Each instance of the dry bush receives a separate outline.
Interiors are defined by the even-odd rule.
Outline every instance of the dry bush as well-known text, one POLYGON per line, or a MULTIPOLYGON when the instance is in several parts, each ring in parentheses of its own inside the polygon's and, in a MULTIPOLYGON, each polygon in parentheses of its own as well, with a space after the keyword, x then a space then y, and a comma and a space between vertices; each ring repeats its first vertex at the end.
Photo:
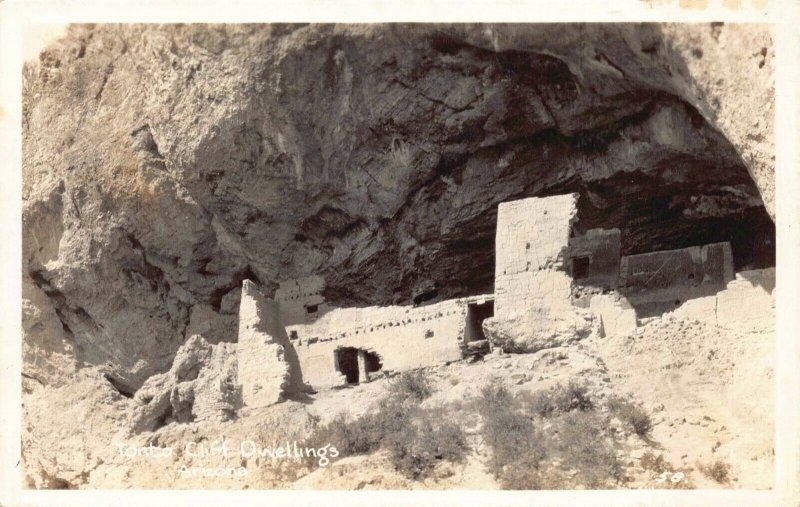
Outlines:
POLYGON ((393 138, 391 145, 385 157, 387 165, 390 168, 395 172, 404 172, 414 168, 414 152, 411 146, 407 143, 398 138, 393 138))
POLYGON ((659 474, 669 470, 671 468, 668 462, 664 458, 663 454, 656 455, 651 451, 646 451, 642 456, 640 460, 640 465, 645 469, 659 474))
MULTIPOLYGON (((518 486, 525 482, 519 472, 514 468, 530 469, 535 467, 544 455, 540 434, 535 429, 532 419, 520 411, 518 405, 505 387, 498 385, 490 385, 483 388, 477 404, 478 410, 483 420, 483 430, 484 440, 493 452, 490 462, 490 470, 502 483, 504 474, 513 474, 517 476, 514 480, 518 486)), ((534 489, 530 487, 514 487, 514 489, 534 489)))
MULTIPOLYGON (((379 403, 377 410, 354 420, 344 415, 338 417, 326 425, 317 426, 307 441, 308 445, 320 447, 329 444, 337 448, 342 456, 370 453, 379 449, 387 449, 397 471, 410 478, 417 479, 427 477, 440 461, 458 462, 463 460, 468 448, 464 430, 447 416, 443 410, 422 410, 418 402, 432 393, 430 382, 425 375, 412 373, 403 376, 390 387, 390 394, 379 403)), ((314 467, 314 461, 308 460, 307 465, 314 467)))
POLYGON ((586 411, 594 409, 594 404, 589 395, 588 385, 581 383, 571 379, 566 386, 559 385, 548 391, 538 391, 530 397, 530 405, 533 412, 542 417, 549 417, 556 413, 565 413, 574 410, 586 411))
POLYGON ((576 485, 582 485, 595 489, 613 486, 623 479, 622 466, 616 455, 615 442, 607 418, 594 411, 574 411, 559 417, 551 429, 557 436, 551 447, 550 453, 560 459, 562 469, 578 471, 573 480, 576 485))
MULTIPOLYGON (((328 444, 335 448, 344 456, 367 453, 377 448, 380 441, 379 432, 373 430, 371 416, 354 420, 345 415, 340 415, 327 424, 316 427, 312 433, 306 440, 306 445, 312 447, 321 447, 328 444)), ((312 465, 316 460, 309 457, 308 464, 312 465)))
POLYGON ((538 459, 526 456, 521 456, 503 469, 498 478, 501 488, 507 490, 548 490, 565 489, 565 484, 563 476, 557 471, 541 467, 538 459))
POLYGON ((411 399, 420 402, 430 397, 433 393, 433 384, 429 376, 423 371, 417 370, 403 373, 389 385, 388 394, 388 398, 407 399, 411 399))
POLYGON ((629 425, 634 432, 638 435, 643 436, 647 434, 652 430, 653 424, 649 414, 639 406, 628 400, 616 396, 610 398, 607 405, 610 412, 629 425))
POLYGON ((729 474, 730 472, 730 465, 722 460, 715 460, 709 464, 700 467, 701 472, 707 477, 721 484, 727 484, 730 480, 729 474))
POLYGON ((484 388, 476 404, 483 421, 484 440, 492 450, 490 469, 504 489, 567 489, 581 486, 594 488, 611 487, 622 481, 622 467, 616 456, 614 436, 610 430, 608 418, 600 415, 594 408, 585 385, 572 381, 566 386, 560 386, 553 390, 529 397, 522 396, 515 399, 503 386, 492 385, 484 388), (546 417, 549 425, 546 431, 537 430, 534 420, 534 414, 546 417))
POLYGON ((465 456, 468 448, 464 430, 454 422, 437 420, 427 412, 423 412, 420 416, 398 431, 384 436, 383 446, 389 451, 393 463, 397 471, 410 478, 416 479, 428 477, 439 461, 461 462, 465 456))

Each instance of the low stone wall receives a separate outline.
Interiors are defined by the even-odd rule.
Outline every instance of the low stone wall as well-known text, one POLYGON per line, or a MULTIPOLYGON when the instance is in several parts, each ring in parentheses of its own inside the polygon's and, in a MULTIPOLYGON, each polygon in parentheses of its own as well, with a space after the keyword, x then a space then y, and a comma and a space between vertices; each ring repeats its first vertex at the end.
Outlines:
POLYGON ((734 278, 732 255, 729 243, 724 242, 673 250, 659 251, 622 257, 620 264, 619 290, 637 310, 639 317, 657 315, 676 308, 688 300, 712 295, 725 288, 727 283, 734 278))
POLYGON ((736 279, 728 283, 725 290, 717 294, 717 323, 722 327, 752 331, 766 331, 774 329, 775 323, 775 268, 759 270, 745 271, 737 274, 736 279))
POLYGON ((383 371, 400 371, 439 364, 460 359, 462 355, 461 347, 465 329, 468 303, 487 296, 446 301, 423 307, 396 306, 336 309, 331 310, 314 323, 287 326, 291 345, 298 355, 303 381, 315 388, 321 388, 342 385, 345 381, 344 376, 335 369, 335 351, 340 348, 351 347, 373 352, 379 356, 383 371))
POLYGON ((752 332, 769 331, 775 328, 775 268, 738 272, 735 279, 729 282, 725 289, 712 296, 703 297, 687 301, 672 313, 676 318, 697 320, 728 329, 752 332))
POLYGON ((618 294, 605 294, 603 295, 596 295, 591 298, 590 305, 590 310, 600 318, 601 336, 606 336, 629 335, 635 332, 638 323, 635 309, 630 304, 624 297, 618 294))

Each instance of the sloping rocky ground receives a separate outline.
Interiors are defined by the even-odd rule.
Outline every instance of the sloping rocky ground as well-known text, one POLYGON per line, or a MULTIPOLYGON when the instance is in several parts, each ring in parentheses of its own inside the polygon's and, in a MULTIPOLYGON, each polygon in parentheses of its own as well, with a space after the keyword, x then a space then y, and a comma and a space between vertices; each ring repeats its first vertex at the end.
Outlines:
POLYGON ((344 489, 499 488, 498 482, 487 470, 489 453, 481 432, 481 418, 468 408, 484 386, 494 382, 504 385, 516 396, 544 391, 573 380, 587 384, 595 401, 622 395, 643 407, 653 421, 653 431, 642 437, 616 421, 618 437, 617 455, 624 468, 624 481, 616 487, 643 488, 669 487, 662 476, 644 467, 642 457, 648 452, 664 457, 671 475, 680 472, 692 487, 770 488, 773 475, 773 332, 768 316, 759 328, 742 333, 667 314, 640 327, 634 335, 604 338, 594 336, 569 345, 528 354, 492 354, 475 363, 463 361, 425 371, 434 381, 434 394, 422 404, 427 408, 445 407, 444 413, 465 428, 470 448, 464 463, 441 463, 430 477, 414 480, 396 471, 385 451, 334 459, 325 467, 309 466, 301 460, 215 455, 189 456, 182 450, 187 442, 201 442, 210 448, 224 436, 234 449, 248 439, 268 448, 295 441, 303 446, 316 424, 326 424, 344 412, 355 419, 376 408, 392 379, 384 378, 349 388, 324 391, 255 411, 246 411, 231 421, 171 422, 153 432, 131 434, 129 418, 137 410, 136 403, 88 375, 79 383, 45 391, 42 387, 27 398, 25 444, 29 486, 43 487, 296 488, 344 489), (183 467, 248 469, 246 476, 193 477, 179 469, 183 467), (730 465, 728 483, 720 484, 707 477, 700 469, 717 460, 730 465), (150 445, 176 449, 172 456, 125 455, 129 448, 146 448, 150 445), (64 420, 83 421, 82 428, 63 424, 64 420))

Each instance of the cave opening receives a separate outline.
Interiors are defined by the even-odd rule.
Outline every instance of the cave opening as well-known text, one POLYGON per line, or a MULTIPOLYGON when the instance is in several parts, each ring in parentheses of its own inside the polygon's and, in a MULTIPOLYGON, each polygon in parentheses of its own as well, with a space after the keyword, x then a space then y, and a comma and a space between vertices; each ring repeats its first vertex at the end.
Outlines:
POLYGON ((339 349, 335 352, 335 357, 337 366, 337 370, 345 376, 347 384, 357 384, 359 380, 358 359, 357 360, 358 350, 350 347, 339 349))
MULTIPOLYGON (((412 185, 398 212, 375 221, 376 254, 355 264, 350 258, 344 265, 331 266, 325 276, 332 281, 329 291, 339 305, 413 304, 494 293, 496 219, 499 202, 579 192, 577 230, 620 228, 622 256, 726 241, 731 244, 735 272, 775 266, 775 225, 762 203, 758 189, 736 148, 690 104, 665 92, 629 90, 595 108, 584 110, 578 105, 588 92, 575 85, 580 81, 562 60, 530 51, 492 51, 473 46, 457 38, 438 33, 431 38, 431 49, 471 68, 477 63, 493 79, 506 84, 496 90, 509 107, 506 115, 498 122, 465 122, 436 138, 436 151, 417 161, 427 178, 412 185), (533 120, 540 117, 530 105, 540 102, 577 108, 561 112, 558 126, 533 120), (414 237, 413 258, 404 249, 404 235, 414 237), (672 141, 664 144, 662 136, 668 125, 672 141), (420 292, 434 285, 436 292, 420 292)), ((570 266, 576 279, 582 279, 586 261, 578 260, 570 266)), ((431 139, 408 135, 403 146, 418 146, 431 139)), ((388 144, 396 143, 396 133, 377 130, 388 144)), ((591 275, 597 259, 591 258, 588 269, 591 275)))
MULTIPOLYGON (((706 182, 700 174, 686 174, 686 181, 665 181, 657 174, 641 172, 613 176, 603 183, 578 181, 568 190, 579 192, 578 217, 575 228, 578 233, 585 233, 588 229, 617 227, 621 230, 621 255, 629 255, 684 248, 722 242, 730 242, 735 272, 775 267, 775 224, 760 201, 758 190, 744 167, 737 167, 724 176, 718 172, 706 182), (735 187, 749 196, 737 203, 724 189, 735 187)), ((700 166, 696 172, 714 169, 700 166)))

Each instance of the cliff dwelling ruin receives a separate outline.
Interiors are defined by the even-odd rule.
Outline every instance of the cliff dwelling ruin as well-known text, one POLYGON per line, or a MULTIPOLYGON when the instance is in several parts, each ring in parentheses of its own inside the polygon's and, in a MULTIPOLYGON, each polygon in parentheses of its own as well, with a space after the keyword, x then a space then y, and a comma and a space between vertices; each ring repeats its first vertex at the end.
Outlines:
POLYGON ((500 203, 497 213, 495 292, 411 306, 398 306, 337 308, 324 300, 324 279, 316 276, 282 282, 273 299, 266 298, 252 281, 243 281, 237 350, 239 382, 244 406, 256 407, 269 405, 293 394, 366 382, 378 375, 447 363, 487 352, 498 346, 511 350, 532 351, 597 332, 602 336, 633 333, 641 321, 671 311, 685 311, 719 325, 739 325, 755 312, 769 311, 773 302, 769 296, 774 286, 774 268, 734 274, 733 254, 727 242, 632 255, 620 255, 621 234, 618 229, 592 229, 578 235, 574 226, 578 219, 578 193, 500 203), (745 298, 750 311, 738 311, 745 298))
POLYGON ((564 456, 608 451, 616 469, 606 486, 649 489, 665 486, 643 458, 649 450, 700 490, 717 485, 703 472, 719 459, 731 465, 727 487, 770 489, 778 476, 774 435, 780 362, 774 361, 788 328, 776 324, 776 232, 783 250, 791 245, 776 208, 776 28, 769 23, 419 23, 75 24, 38 51, 26 52, 15 124, 22 129, 18 264, 21 322, 21 379, 12 364, 11 383, 21 383, 20 471, 25 488, 246 488, 255 489, 504 488, 525 477, 527 488, 553 484, 594 489, 595 464, 580 472, 564 456), (224 438, 278 447, 283 440, 336 445, 349 428, 370 432, 370 451, 343 452, 329 470, 307 461, 191 456, 181 451, 165 461, 121 455, 114 444, 173 446, 224 438), (487 444, 496 427, 509 426, 505 408, 532 421, 523 434, 538 451, 501 452, 487 444), (571 392, 570 383, 586 390, 596 409, 538 413, 530 399, 571 392), (429 397, 402 400, 404 442, 376 436, 405 393, 425 382, 429 397), (181 467, 244 466, 246 477, 192 477, 168 472, 181 467), (613 407, 650 418, 653 430, 641 436, 631 422, 612 415, 613 407), (447 447, 464 450, 464 461, 427 452, 441 428, 447 447), (502 387, 521 406, 502 400, 488 412, 489 387, 502 387), (424 448, 432 464, 419 477, 415 450, 424 448), (397 449, 413 467, 412 477, 401 473, 397 449), (496 466, 499 454, 515 460, 512 467, 496 466), (554 423, 576 431, 571 440, 554 423))

